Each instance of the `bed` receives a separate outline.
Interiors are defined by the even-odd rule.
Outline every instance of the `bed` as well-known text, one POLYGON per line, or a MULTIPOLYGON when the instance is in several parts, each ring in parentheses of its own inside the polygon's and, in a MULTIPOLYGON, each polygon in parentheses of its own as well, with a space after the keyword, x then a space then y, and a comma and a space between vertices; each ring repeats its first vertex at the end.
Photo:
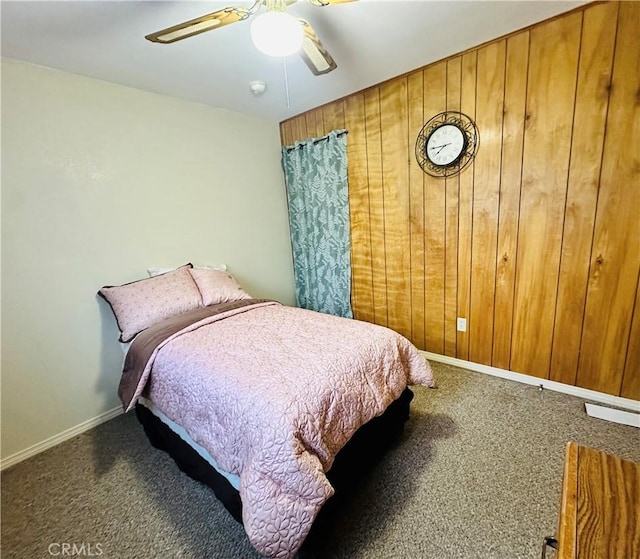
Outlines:
POLYGON ((430 366, 405 337, 379 326, 286 306, 271 300, 250 298, 225 271, 195 270, 190 264, 162 275, 123 286, 101 288, 100 293, 110 304, 121 332, 120 342, 130 343, 118 392, 126 410, 135 410, 153 444, 168 451, 184 471, 210 485, 235 518, 242 521, 251 544, 265 557, 290 558, 298 551, 320 511, 356 457, 364 457, 363 449, 378 453, 401 431, 412 396, 409 385, 434 386, 430 366), (231 281, 225 297, 219 297, 221 274, 231 281), (159 297, 164 303, 153 309, 147 307, 159 297))

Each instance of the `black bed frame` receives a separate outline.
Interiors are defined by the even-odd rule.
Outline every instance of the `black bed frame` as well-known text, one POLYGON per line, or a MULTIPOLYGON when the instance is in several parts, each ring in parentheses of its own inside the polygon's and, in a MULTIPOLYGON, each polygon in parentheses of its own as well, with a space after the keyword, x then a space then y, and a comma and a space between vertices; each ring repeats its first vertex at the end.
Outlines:
MULTIPOLYGON (((391 404, 382 415, 373 419, 360 428, 337 455, 331 468, 327 473, 327 477, 338 495, 345 493, 349 487, 355 485, 360 478, 375 465, 388 449, 400 436, 409 417, 409 407, 414 395, 408 387, 395 402, 391 404)), ((187 443, 156 416, 141 404, 136 404, 136 415, 143 427, 148 438, 153 446, 166 452, 171 456, 181 470, 191 477, 208 485, 230 513, 238 522, 242 523, 242 505, 238 491, 218 472, 187 443)), ((332 498, 321 509, 316 522, 330 510, 332 498)))

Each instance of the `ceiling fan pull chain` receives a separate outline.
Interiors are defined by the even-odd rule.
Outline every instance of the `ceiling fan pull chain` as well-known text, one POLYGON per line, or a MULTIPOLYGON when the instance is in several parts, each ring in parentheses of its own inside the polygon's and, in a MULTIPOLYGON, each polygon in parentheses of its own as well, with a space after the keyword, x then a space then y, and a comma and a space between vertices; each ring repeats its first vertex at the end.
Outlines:
POLYGON ((285 87, 286 95, 287 108, 289 109, 290 107, 290 101, 289 92, 288 79, 286 61, 286 57, 282 57, 284 72, 285 87))

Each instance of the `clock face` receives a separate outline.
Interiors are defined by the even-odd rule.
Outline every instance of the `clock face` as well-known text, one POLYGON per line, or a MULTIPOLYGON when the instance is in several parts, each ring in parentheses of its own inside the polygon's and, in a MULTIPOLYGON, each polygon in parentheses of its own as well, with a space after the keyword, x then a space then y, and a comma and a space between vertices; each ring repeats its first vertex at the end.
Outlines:
POLYGON ((460 128, 452 124, 443 124, 432 131, 427 140, 425 148, 427 158, 435 165, 441 167, 446 167, 455 164, 465 149, 466 137, 460 128))
POLYGON ((445 111, 435 115, 427 121, 420 131, 416 139, 415 152, 417 162, 424 172, 436 178, 446 178, 454 176, 464 170, 474 158, 478 149, 479 139, 478 129, 473 121, 463 113, 455 111, 445 111))

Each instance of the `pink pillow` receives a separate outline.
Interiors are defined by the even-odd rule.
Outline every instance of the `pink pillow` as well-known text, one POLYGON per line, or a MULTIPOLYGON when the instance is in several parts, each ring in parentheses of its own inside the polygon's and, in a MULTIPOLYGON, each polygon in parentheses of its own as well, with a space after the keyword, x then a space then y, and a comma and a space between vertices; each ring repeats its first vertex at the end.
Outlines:
POLYGON ((218 270, 196 269, 188 269, 199 290, 202 298, 202 305, 207 306, 220 303, 252 298, 249 294, 244 291, 233 277, 226 272, 218 270))
POLYGON ((192 264, 188 264, 173 271, 153 277, 118 286, 104 286, 98 293, 109 303, 115 316, 119 328, 121 332, 120 341, 126 343, 130 341, 141 331, 162 320, 199 308, 201 304, 200 292, 189 272, 192 264))

